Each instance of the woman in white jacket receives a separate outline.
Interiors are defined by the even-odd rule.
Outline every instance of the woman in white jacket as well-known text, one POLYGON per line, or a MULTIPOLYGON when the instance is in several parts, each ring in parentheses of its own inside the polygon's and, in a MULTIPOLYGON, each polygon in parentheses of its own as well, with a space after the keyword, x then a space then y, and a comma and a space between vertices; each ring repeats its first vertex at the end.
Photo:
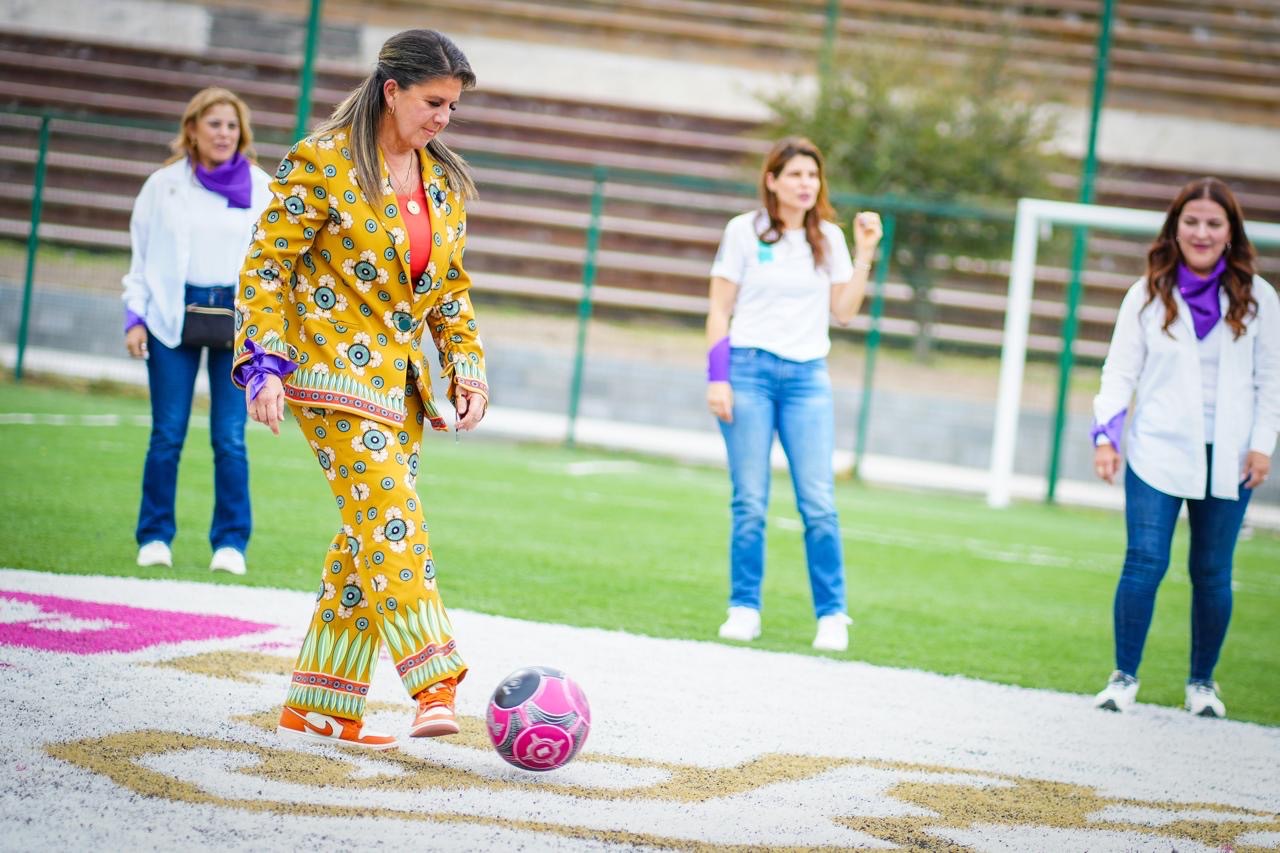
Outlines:
POLYGON ((1268 478, 1280 422, 1280 303, 1272 286, 1253 272, 1254 253, 1243 228, 1244 216, 1229 187, 1215 178, 1201 178, 1184 187, 1170 207, 1161 232, 1148 253, 1147 275, 1130 288, 1121 306, 1094 407, 1095 471, 1109 483, 1119 473, 1122 447, 1127 461, 1124 477, 1128 547, 1113 607, 1116 669, 1094 704, 1107 710, 1124 711, 1134 704, 1138 687, 1137 675, 1159 585, 1169 565, 1171 537, 1184 500, 1190 523, 1189 571, 1192 587, 1190 671, 1185 693, 1188 712, 1221 718, 1226 712, 1213 675, 1232 613, 1232 556, 1251 492, 1268 478))
POLYGON ((171 542, 176 532, 175 503, 178 462, 184 444, 202 352, 206 351, 211 406, 210 434, 215 466, 215 504, 209 539, 214 551, 210 569, 244 574, 244 555, 251 529, 248 466, 243 437, 246 413, 242 394, 231 380, 233 327, 227 314, 225 344, 195 337, 186 320, 188 305, 199 305, 208 319, 220 309, 232 309, 239 271, 258 218, 270 199, 269 176, 250 161, 253 155, 248 108, 234 93, 216 87, 197 92, 185 109, 169 163, 149 176, 136 200, 131 221, 132 265, 123 279, 125 311, 125 346, 132 357, 146 359, 151 400, 152 428, 144 470, 136 536, 139 566, 172 566, 171 542))

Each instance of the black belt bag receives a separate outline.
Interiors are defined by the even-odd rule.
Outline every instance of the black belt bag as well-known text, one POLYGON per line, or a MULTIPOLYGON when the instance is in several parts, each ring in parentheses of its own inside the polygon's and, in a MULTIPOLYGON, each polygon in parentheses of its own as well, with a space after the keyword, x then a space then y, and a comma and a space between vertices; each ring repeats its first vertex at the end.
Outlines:
POLYGON ((231 349, 234 342, 234 309, 197 304, 186 304, 181 342, 183 346, 196 347, 208 347, 212 349, 231 349))

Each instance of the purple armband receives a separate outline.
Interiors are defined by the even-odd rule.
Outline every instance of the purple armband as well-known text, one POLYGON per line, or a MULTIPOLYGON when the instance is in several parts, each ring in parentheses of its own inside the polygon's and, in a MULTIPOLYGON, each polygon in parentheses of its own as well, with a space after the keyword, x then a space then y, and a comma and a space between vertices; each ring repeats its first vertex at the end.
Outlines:
POLYGON ((126 333, 133 327, 139 325, 145 325, 145 321, 143 317, 137 314, 130 309, 126 309, 126 313, 124 327, 126 333))
POLYGON ((1096 446, 1098 435, 1105 435, 1113 447, 1118 451, 1121 445, 1121 438, 1123 431, 1124 420, 1127 413, 1127 407, 1119 412, 1104 424, 1095 424, 1090 431, 1091 442, 1096 446))
POLYGON ((729 337, 725 336, 715 343, 708 352, 707 381, 712 382, 729 382, 730 374, 731 345, 729 337))
POLYGON ((285 356, 269 353, 253 340, 246 340, 246 349, 252 354, 252 358, 236 366, 233 370, 232 377, 239 384, 247 388, 249 401, 256 399, 265 384, 267 375, 273 375, 283 379, 299 367, 285 356))

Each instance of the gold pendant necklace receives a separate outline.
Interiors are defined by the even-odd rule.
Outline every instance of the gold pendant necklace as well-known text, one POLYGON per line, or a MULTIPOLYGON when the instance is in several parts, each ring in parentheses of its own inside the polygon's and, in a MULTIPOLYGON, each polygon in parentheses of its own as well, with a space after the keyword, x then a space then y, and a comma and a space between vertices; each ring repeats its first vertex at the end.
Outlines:
POLYGON ((421 211, 421 206, 412 198, 411 183, 411 178, 418 161, 415 153, 411 152, 410 157, 409 165, 403 180, 399 182, 401 190, 409 190, 403 193, 408 199, 405 206, 408 211, 411 215, 418 215, 421 211))

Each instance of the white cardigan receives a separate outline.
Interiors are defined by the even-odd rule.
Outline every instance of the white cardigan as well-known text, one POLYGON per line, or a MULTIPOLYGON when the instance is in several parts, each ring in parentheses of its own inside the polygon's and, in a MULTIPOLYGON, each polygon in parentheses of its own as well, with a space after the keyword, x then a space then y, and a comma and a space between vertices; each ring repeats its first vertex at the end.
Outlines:
MULTIPOLYGON (((1207 463, 1203 446, 1213 443, 1212 478, 1208 491, 1215 497, 1236 500, 1246 453, 1251 450, 1272 455, 1280 428, 1280 300, 1271 284, 1255 275, 1251 292, 1259 305, 1256 316, 1245 319, 1245 333, 1237 340, 1229 327, 1222 321, 1213 436, 1205 436, 1199 345, 1187 305, 1175 287, 1173 295, 1179 314, 1167 333, 1162 330, 1166 310, 1159 298, 1147 305, 1146 279, 1141 279, 1130 288, 1122 303, 1102 373, 1101 388, 1093 403, 1095 423, 1105 424, 1133 402, 1124 439, 1127 462, 1141 479, 1161 492, 1181 498, 1202 499, 1206 494, 1207 463)), ((1224 319, 1228 301, 1225 291, 1219 293, 1224 319)))
MULTIPOLYGON (((148 177, 135 201, 130 226, 132 256, 129 270, 123 278, 123 300, 127 309, 143 318, 149 331, 165 346, 176 347, 181 342, 184 308, 184 289, 190 258, 190 239, 200 223, 192 221, 192 194, 209 192, 196 182, 189 161, 184 158, 161 168, 148 177)), ((270 177, 261 169, 251 163, 252 198, 248 209, 227 208, 227 215, 244 219, 243 245, 230 246, 226 249, 242 258, 251 243, 252 228, 270 200, 270 177)))

